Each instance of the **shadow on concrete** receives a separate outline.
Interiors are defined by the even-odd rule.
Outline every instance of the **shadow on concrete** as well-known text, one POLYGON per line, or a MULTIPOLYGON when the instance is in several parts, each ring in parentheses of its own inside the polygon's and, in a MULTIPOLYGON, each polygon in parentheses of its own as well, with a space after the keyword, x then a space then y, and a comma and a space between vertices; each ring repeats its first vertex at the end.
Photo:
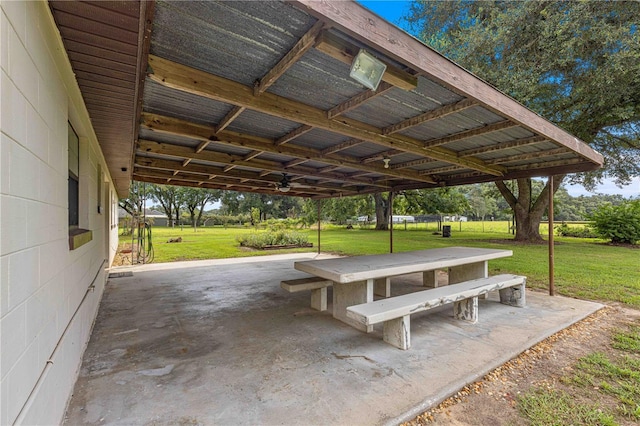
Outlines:
MULTIPOLYGON (((381 324, 368 336, 332 318, 330 311, 320 312, 309 309, 310 296, 306 293, 290 294, 279 288, 279 281, 306 276, 293 269, 293 261, 313 257, 313 253, 151 265, 130 268, 134 275, 121 274, 108 283, 67 414, 66 424, 186 424, 387 424, 407 420, 434 405, 536 343, 601 308, 600 304, 527 291, 527 308, 516 308, 497 303, 497 294, 480 301, 478 324, 469 324, 452 319, 452 305, 411 316, 412 349, 404 352, 383 342, 381 324)), ((392 278, 393 295, 422 289, 420 274, 392 278)))

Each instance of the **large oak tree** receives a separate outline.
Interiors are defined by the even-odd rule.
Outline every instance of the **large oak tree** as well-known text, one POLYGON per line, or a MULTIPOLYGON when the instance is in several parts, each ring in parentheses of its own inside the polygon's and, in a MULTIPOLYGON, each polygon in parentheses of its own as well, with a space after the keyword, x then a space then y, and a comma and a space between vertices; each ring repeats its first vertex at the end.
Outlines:
MULTIPOLYGON (((414 1, 406 18, 413 33, 445 55, 545 117, 574 134, 605 156, 605 167, 598 172, 569 176, 570 180, 591 187, 605 177, 612 178, 619 184, 628 183, 632 177, 640 175, 640 8, 640 2, 552 1, 455 1, 414 1)), ((566 176, 559 176, 554 179, 554 188, 545 187, 538 197, 532 199, 531 179, 518 179, 516 188, 512 189, 503 182, 497 182, 498 189, 514 211, 517 223, 516 241, 540 241, 539 224, 548 206, 548 191, 555 191, 566 176)))

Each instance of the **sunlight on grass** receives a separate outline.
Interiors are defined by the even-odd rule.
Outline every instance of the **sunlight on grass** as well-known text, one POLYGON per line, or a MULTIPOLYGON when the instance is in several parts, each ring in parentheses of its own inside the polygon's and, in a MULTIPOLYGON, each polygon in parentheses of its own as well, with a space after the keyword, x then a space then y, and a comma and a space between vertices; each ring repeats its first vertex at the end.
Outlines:
POLYGON ((575 367, 576 373, 570 377, 566 378, 565 383, 593 389, 615 398, 618 414, 626 418, 636 421, 640 420, 640 358, 640 336, 638 332, 640 327, 632 325, 626 330, 620 330, 613 335, 611 347, 627 353, 620 356, 608 356, 598 351, 580 359, 575 367))
POLYGON ((535 426, 581 425, 590 426, 600 425, 605 426, 614 425, 618 424, 612 415, 600 409, 593 405, 581 404, 575 401, 572 396, 564 392, 557 390, 550 390, 534 389, 518 399, 519 404, 518 407, 521 413, 535 426))

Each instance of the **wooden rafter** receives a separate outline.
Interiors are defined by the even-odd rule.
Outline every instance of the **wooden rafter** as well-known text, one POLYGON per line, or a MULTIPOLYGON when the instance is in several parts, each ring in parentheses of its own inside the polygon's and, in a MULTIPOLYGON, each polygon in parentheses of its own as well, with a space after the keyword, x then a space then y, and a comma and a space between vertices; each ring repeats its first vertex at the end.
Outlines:
POLYGON ((431 148, 466 139, 477 136, 483 135, 494 132, 504 130, 518 126, 517 124, 507 120, 496 123, 487 125, 469 130, 464 131, 440 138, 429 140, 424 142, 425 148, 431 148))
POLYGON ((530 145, 536 144, 547 140, 543 137, 539 136, 534 136, 505 142, 500 143, 477 148, 460 151, 458 155, 461 157, 466 157, 470 156, 513 148, 530 145))
POLYGON ((400 155, 404 153, 404 151, 391 149, 393 150, 389 150, 375 154, 364 157, 360 160, 362 164, 367 164, 375 161, 379 161, 385 158, 391 158, 395 156, 400 155))
MULTIPOLYGON (((255 181, 247 182, 230 178, 220 177, 214 182, 203 179, 203 176, 186 172, 180 172, 180 176, 171 175, 171 172, 159 170, 145 169, 137 167, 135 173, 141 176, 152 178, 169 178, 173 180, 179 180, 188 182, 204 184, 205 182, 219 184, 230 184, 236 186, 270 189, 276 189, 274 182, 259 182, 255 181)), ((296 185, 295 189, 308 194, 327 194, 340 192, 346 192, 350 194, 357 194, 344 188, 334 188, 324 191, 315 189, 311 187, 297 187, 296 185)))
MULTIPOLYGON (((363 165, 356 158, 338 154, 320 156, 320 150, 294 145, 288 145, 274 146, 273 140, 227 131, 223 131, 214 136, 221 142, 250 149, 257 150, 267 147, 273 147, 272 152, 296 158, 307 159, 315 158, 324 163, 349 167, 359 170, 364 170, 368 173, 374 172, 431 183, 436 183, 427 176, 422 176, 414 172, 385 169, 382 165, 363 165)), ((141 125, 153 130, 160 132, 192 138, 208 140, 212 138, 212 128, 206 125, 189 122, 185 120, 148 113, 143 113, 141 125)))
MULTIPOLYGON (((357 55, 360 49, 356 46, 341 38, 327 31, 323 31, 319 37, 315 48, 324 53, 346 64, 351 65, 355 56, 357 55)), ((405 90, 414 90, 417 86, 417 77, 395 66, 383 61, 387 67, 382 77, 382 80, 392 85, 405 90)))
MULTIPOLYGON (((181 186, 201 187, 205 188, 214 189, 246 191, 269 194, 279 194, 276 188, 260 187, 235 183, 237 184, 217 184, 213 182, 209 182, 180 179, 170 179, 158 178, 154 176, 149 176, 135 172, 133 175, 134 180, 143 181, 160 184, 169 184, 181 186)), ((314 196, 314 194, 304 191, 293 190, 287 195, 303 196, 314 196)), ((324 197, 328 196, 327 194, 323 194, 324 197)))
POLYGON ((291 131, 285 135, 282 136, 274 141, 274 146, 279 146, 284 144, 308 132, 314 128, 308 125, 302 125, 291 131))
POLYGON ((420 173, 430 174, 445 173, 458 170, 464 169, 464 167, 462 167, 455 165, 448 165, 450 166, 445 166, 438 168, 431 169, 423 171, 420 173))
POLYGON ((478 105, 477 101, 470 99, 464 99, 464 100, 451 104, 443 106, 408 119, 393 125, 383 128, 382 133, 386 135, 395 133, 395 132, 419 125, 428 121, 435 120, 446 116, 478 105))
POLYGON ((196 146, 195 152, 198 153, 205 149, 208 145, 209 145, 210 141, 202 141, 198 146, 197 148, 196 146))
POLYGON ((153 73, 148 77, 165 86, 219 101, 226 102, 276 116, 355 138, 365 140, 394 149, 399 149, 481 171, 496 176, 502 176, 506 170, 499 166, 489 166, 474 158, 458 158, 457 152, 440 147, 430 148, 424 146, 424 142, 402 135, 382 135, 380 128, 342 116, 340 120, 331 120, 327 118, 326 111, 286 98, 267 92, 258 97, 254 97, 252 88, 225 78, 206 73, 150 54, 149 59, 153 73))
MULTIPOLYGON (((191 148, 147 140, 139 140, 138 144, 138 148, 141 152, 158 154, 167 157, 179 159, 181 161, 185 158, 192 158, 196 160, 228 165, 233 165, 261 170, 260 176, 265 176, 271 173, 282 173, 282 164, 275 161, 256 159, 249 161, 244 161, 242 156, 216 152, 208 150, 195 154, 191 148)), ((317 169, 312 167, 296 166, 289 168, 288 172, 306 176, 319 177, 319 176, 338 181, 347 181, 357 185, 373 185, 387 190, 389 186, 383 183, 377 183, 373 180, 364 178, 352 179, 346 174, 330 173, 339 167, 317 169)), ((212 175, 221 174, 217 169, 212 168, 213 173, 209 171, 212 175)), ((137 157, 138 160, 146 157, 137 157)))
POLYGON ((567 148, 559 148, 557 149, 525 153, 504 157, 488 160, 487 163, 494 164, 500 164, 510 162, 521 161, 554 156, 568 153, 567 148))
POLYGON ((303 35, 293 47, 266 75, 256 82, 254 89, 254 95, 260 95, 266 90, 282 75, 306 53, 314 44, 324 25, 322 21, 317 21, 307 33, 303 35))
POLYGON ((394 86, 384 81, 382 81, 376 90, 366 90, 339 104, 327 111, 327 117, 331 119, 336 117, 358 107, 367 101, 379 96, 387 92, 394 87, 394 86))
POLYGON ((232 123, 246 108, 239 106, 234 106, 225 116, 218 124, 215 128, 215 133, 222 131, 232 123))
POLYGON ((248 161, 253 159, 264 153, 264 151, 258 150, 254 150, 244 156, 243 159, 244 161, 248 161))
POLYGON ((398 169, 415 166, 418 165, 426 164, 438 161, 430 158, 422 158, 420 159, 412 160, 400 163, 398 163, 390 165, 390 168, 394 169, 398 169))
POLYGON ((362 140, 353 138, 345 141, 336 145, 331 146, 320 151, 320 155, 327 155, 341 151, 366 142, 362 140))
POLYGON ((283 164, 283 166, 285 169, 302 164, 310 160, 306 159, 295 159, 293 160, 292 160, 283 164))

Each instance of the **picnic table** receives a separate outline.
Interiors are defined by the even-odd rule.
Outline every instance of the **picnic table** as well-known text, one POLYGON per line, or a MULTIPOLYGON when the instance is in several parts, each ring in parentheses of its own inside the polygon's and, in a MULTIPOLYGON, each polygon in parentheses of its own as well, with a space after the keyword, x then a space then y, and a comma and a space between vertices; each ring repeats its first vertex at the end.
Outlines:
POLYGON ((333 317, 342 321, 362 331, 369 332, 373 331, 373 326, 363 324, 347 316, 347 307, 372 302, 374 298, 374 291, 376 287, 383 296, 389 297, 389 283, 391 277, 421 272, 423 273, 423 283, 425 287, 438 287, 436 270, 448 268, 449 274, 449 284, 459 283, 488 276, 488 261, 513 255, 512 250, 506 250, 464 247, 448 247, 443 248, 375 255, 356 256, 318 260, 298 261, 293 264, 295 269, 333 282, 333 317))

